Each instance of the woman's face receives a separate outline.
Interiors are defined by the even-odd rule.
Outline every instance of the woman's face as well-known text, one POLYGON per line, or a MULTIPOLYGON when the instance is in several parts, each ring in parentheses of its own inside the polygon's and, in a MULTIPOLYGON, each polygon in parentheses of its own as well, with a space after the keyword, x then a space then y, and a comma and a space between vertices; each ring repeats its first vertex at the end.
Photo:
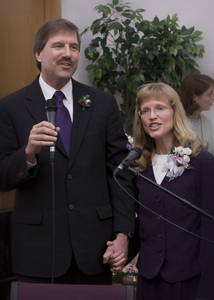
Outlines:
POLYGON ((201 111, 205 110, 206 111, 210 110, 212 105, 214 101, 214 87, 212 84, 204 93, 199 96, 196 96, 195 94, 194 100, 198 105, 201 111))
POLYGON ((152 97, 144 100, 141 105, 139 113, 144 131, 157 142, 159 141, 168 143, 172 142, 173 138, 174 116, 174 112, 168 99, 166 98, 156 98, 152 97))

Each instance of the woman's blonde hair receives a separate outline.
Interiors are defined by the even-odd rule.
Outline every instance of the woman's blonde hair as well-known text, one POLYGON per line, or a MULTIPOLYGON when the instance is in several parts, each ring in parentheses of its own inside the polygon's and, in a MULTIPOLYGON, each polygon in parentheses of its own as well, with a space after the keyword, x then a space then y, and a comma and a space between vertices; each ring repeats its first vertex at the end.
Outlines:
POLYGON ((151 161, 151 159, 155 152, 155 140, 148 135, 144 130, 142 125, 141 118, 138 113, 142 104, 144 100, 147 100, 153 98, 157 99, 161 99, 165 98, 169 100, 169 103, 174 111, 174 117, 173 124, 174 122, 173 135, 173 147, 184 146, 189 143, 193 152, 193 156, 195 156, 207 145, 199 143, 200 142, 196 139, 196 135, 189 127, 186 118, 185 112, 179 97, 177 93, 173 88, 168 85, 164 83, 158 82, 160 83, 151 83, 140 86, 138 89, 136 101, 136 106, 134 118, 134 146, 142 148, 142 155, 138 162, 138 169, 143 172, 151 161))

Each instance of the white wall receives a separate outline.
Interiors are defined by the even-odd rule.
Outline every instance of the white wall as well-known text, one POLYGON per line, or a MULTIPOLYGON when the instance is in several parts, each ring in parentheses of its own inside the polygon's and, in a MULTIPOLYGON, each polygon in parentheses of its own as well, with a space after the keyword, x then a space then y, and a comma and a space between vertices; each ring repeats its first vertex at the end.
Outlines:
MULTIPOLYGON (((203 1, 199 0, 160 0, 162 1, 154 0, 144 0, 146 1, 138 0, 124 0, 124 2, 131 2, 132 9, 142 8, 145 9, 143 16, 146 20, 151 20, 156 16, 160 19, 164 19, 168 15, 172 16, 173 14, 177 13, 179 19, 178 23, 180 27, 184 25, 188 28, 194 26, 196 30, 202 31, 204 39, 200 42, 205 46, 205 53, 203 58, 197 59, 201 73, 207 74, 214 78, 214 61, 213 57, 214 49, 214 36, 213 32, 214 28, 214 19, 213 15, 214 7, 214 0, 207 0, 203 1)), ((62 17, 67 19, 76 24, 81 32, 87 27, 91 25, 92 21, 101 16, 94 9, 96 5, 111 3, 113 0, 61 0, 62 6, 62 17)), ((89 62, 85 59, 84 52, 84 48, 90 44, 91 35, 88 33, 82 37, 82 43, 79 64, 79 66, 74 78, 86 84, 91 84, 87 71, 85 69, 89 62)), ((214 126, 214 105, 211 110, 205 113, 212 119, 214 126)))

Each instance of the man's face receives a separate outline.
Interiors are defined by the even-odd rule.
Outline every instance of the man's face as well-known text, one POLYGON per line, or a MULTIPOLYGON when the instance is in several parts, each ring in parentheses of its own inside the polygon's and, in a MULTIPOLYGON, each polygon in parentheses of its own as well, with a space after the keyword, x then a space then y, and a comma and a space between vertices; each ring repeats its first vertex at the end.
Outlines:
POLYGON ((43 80, 48 84, 56 89, 60 89, 70 80, 72 76, 75 72, 77 68, 79 56, 79 44, 77 38, 76 32, 68 31, 60 31, 55 34, 50 36, 43 50, 35 55, 37 60, 41 63, 41 69, 43 80))

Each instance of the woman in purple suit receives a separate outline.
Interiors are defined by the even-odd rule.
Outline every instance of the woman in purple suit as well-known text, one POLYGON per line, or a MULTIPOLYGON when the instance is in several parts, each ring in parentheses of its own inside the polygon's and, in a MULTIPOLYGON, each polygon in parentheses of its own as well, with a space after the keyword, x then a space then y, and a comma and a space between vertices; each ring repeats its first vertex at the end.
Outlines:
MULTIPOLYGON (((138 271, 137 300, 179 300, 214 299, 213 273, 214 269, 214 234, 214 221, 196 210, 186 205, 175 197, 139 176, 136 180, 139 202, 151 209, 155 214, 139 205, 139 233, 140 251, 137 265, 138 271), (162 217, 179 226, 179 228, 167 222, 162 217)), ((214 216, 214 157, 206 150, 205 146, 196 139, 196 135, 188 126, 184 110, 177 94, 171 87, 163 83, 151 83, 141 86, 138 90, 135 115, 134 128, 135 146, 142 148, 142 155, 139 160, 137 168, 144 176, 173 193, 214 216)))

